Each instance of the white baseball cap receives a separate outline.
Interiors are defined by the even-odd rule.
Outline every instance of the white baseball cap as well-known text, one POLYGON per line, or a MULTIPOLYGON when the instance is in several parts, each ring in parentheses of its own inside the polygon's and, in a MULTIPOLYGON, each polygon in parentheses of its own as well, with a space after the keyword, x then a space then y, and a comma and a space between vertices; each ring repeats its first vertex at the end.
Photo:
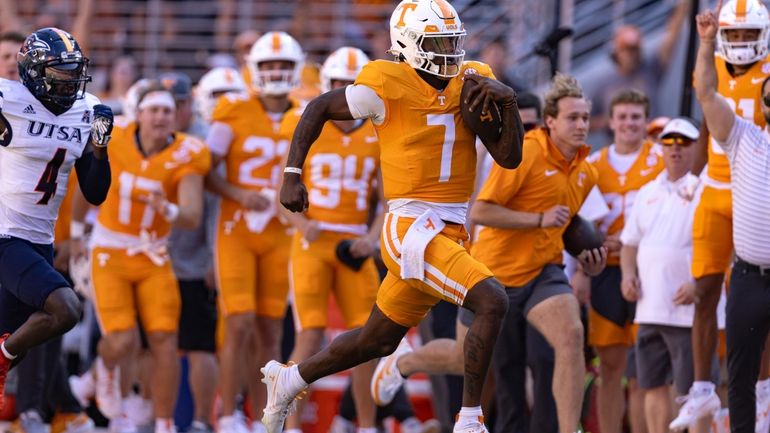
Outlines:
POLYGON ((664 127, 660 135, 661 139, 669 135, 679 135, 692 140, 697 140, 699 136, 699 129, 691 120, 682 117, 678 117, 670 120, 664 127))

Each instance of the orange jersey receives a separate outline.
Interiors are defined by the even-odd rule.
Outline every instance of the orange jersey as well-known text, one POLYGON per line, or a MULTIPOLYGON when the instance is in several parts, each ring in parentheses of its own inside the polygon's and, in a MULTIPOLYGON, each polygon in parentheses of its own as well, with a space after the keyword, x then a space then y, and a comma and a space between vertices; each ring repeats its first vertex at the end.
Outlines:
MULTIPOLYGON (((761 110, 761 99, 760 85, 770 73, 770 54, 763 61, 757 62, 745 73, 737 77, 732 76, 728 70, 726 61, 719 56, 715 57, 715 64, 718 80, 718 93, 722 95, 736 114, 748 120, 752 121, 761 128, 765 128, 766 122, 761 110)), ((708 149, 708 169, 707 173, 710 178, 721 183, 730 183, 730 171, 729 162, 722 148, 714 139, 710 137, 708 149)))
POLYGON ((167 148, 149 157, 145 157, 139 150, 135 139, 136 123, 131 123, 124 127, 115 126, 108 152, 111 168, 111 186, 106 199, 99 209, 98 224, 113 232, 138 237, 142 231, 153 232, 159 238, 168 236, 172 225, 143 201, 152 191, 162 191, 170 202, 177 202, 177 189, 179 181, 187 175, 206 175, 211 165, 211 156, 205 144, 196 138, 182 133, 175 133, 174 140, 167 148))
POLYGON ((383 183, 386 199, 411 199, 441 203, 464 203, 469 201, 474 187, 476 158, 475 135, 463 122, 460 110, 460 98, 464 74, 473 73, 494 78, 488 65, 477 62, 464 62, 459 75, 451 79, 444 91, 439 91, 427 84, 409 64, 380 60, 375 60, 365 65, 354 83, 372 88, 384 102, 386 113, 384 123, 374 126, 380 139, 383 183))
MULTIPOLYGON (((228 94, 219 100, 212 116, 212 121, 223 123, 229 126, 233 134, 229 147, 223 156, 226 167, 226 178, 228 182, 241 188, 260 191, 265 188, 276 189, 280 179, 282 157, 287 150, 292 134, 301 114, 294 105, 276 122, 266 110, 256 95, 247 96, 232 94, 228 94)), ((222 213, 219 217, 229 220, 235 212, 241 208, 240 204, 223 196, 220 207, 222 213)))
MULTIPOLYGON (((591 149, 587 146, 583 147, 572 161, 567 161, 549 137, 543 128, 526 133, 523 148, 524 159, 516 170, 506 170, 495 163, 476 200, 492 203, 515 211, 530 212, 543 212, 557 205, 569 206, 571 216, 577 214, 585 199, 597 182, 598 172, 585 159, 591 149)), ((562 235, 567 226, 557 228, 507 229, 483 227, 471 249, 473 257, 485 264, 503 284, 509 287, 516 287, 524 285, 537 275, 545 265, 561 263, 563 246, 562 235)))
MULTIPOLYGON (((590 156, 589 160, 599 173, 599 179, 597 185, 609 208, 609 214, 600 221, 601 231, 608 236, 620 233, 624 227, 625 215, 629 213, 633 205, 637 193, 640 188, 657 177, 664 168, 664 164, 662 156, 651 141, 645 141, 636 159, 627 172, 623 174, 618 173, 613 167, 609 160, 609 147, 605 147, 590 156)), ((611 252, 607 264, 614 265, 619 264, 619 255, 611 252)))
POLYGON ((326 123, 319 137, 310 150, 303 167, 303 180, 307 186, 310 205, 306 215, 310 219, 334 224, 355 225, 365 225, 368 219, 370 198, 374 190, 374 182, 379 166, 379 146, 372 122, 366 121, 350 133, 345 133, 332 122, 326 123))

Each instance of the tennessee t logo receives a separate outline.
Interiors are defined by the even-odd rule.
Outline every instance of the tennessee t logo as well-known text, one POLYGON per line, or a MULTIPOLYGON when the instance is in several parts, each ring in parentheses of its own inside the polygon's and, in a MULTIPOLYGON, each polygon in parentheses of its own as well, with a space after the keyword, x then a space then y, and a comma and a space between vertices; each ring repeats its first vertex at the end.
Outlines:
POLYGON ((428 219, 427 223, 424 226, 425 229, 430 230, 435 230, 435 228, 436 228, 431 219, 428 219))
POLYGON ((408 10, 414 10, 417 8, 417 4, 413 3, 404 3, 401 7, 401 13, 399 21, 396 26, 398 27, 402 27, 405 25, 404 18, 407 11, 408 10))

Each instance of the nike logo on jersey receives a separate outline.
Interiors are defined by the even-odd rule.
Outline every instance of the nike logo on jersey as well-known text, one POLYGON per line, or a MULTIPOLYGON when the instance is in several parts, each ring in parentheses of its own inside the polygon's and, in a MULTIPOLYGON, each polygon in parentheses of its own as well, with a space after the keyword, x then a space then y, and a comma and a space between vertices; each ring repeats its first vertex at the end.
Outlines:
POLYGON ((751 83, 755 85, 758 84, 762 83, 765 79, 766 78, 763 77, 759 78, 751 78, 751 83))
POLYGON ((26 114, 36 114, 36 111, 35 111, 33 106, 31 104, 24 108, 23 113, 26 114))
POLYGON ((376 136, 365 136, 364 140, 366 144, 374 143, 378 141, 378 137, 376 136))
POLYGON ((548 177, 555 175, 558 171, 559 170, 545 170, 545 176, 548 177))
POLYGON ((83 143, 83 139, 80 129, 69 126, 60 126, 55 124, 51 124, 43 122, 33 121, 29 121, 27 131, 28 134, 35 137, 41 137, 50 139, 55 137, 56 140, 83 143))
POLYGON ((650 174, 654 169, 655 168, 647 168, 649 169, 640 170, 640 174, 643 178, 644 177, 650 174))

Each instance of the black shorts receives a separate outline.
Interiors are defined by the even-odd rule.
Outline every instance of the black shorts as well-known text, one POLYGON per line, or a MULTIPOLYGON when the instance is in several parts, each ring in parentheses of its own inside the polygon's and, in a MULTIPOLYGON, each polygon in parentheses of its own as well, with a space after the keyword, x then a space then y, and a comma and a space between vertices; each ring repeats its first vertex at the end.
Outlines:
POLYGON ((216 352, 216 338, 217 316, 216 291, 208 289, 203 280, 179 280, 179 285, 182 303, 179 329, 178 344, 180 350, 187 351, 200 351, 212 353, 216 352))
POLYGON ((592 277, 591 290, 591 308, 597 313, 620 327, 623 327, 634 320, 636 304, 627 301, 623 298, 621 290, 621 272, 619 266, 607 266, 599 275, 592 277))
POLYGON ((52 244, 37 244, 18 238, 3 235, 0 239, 0 334, 13 332, 19 327, 35 312, 43 309, 47 297, 57 289, 70 286, 66 279, 57 271, 53 267, 53 261, 54 249, 52 244))

